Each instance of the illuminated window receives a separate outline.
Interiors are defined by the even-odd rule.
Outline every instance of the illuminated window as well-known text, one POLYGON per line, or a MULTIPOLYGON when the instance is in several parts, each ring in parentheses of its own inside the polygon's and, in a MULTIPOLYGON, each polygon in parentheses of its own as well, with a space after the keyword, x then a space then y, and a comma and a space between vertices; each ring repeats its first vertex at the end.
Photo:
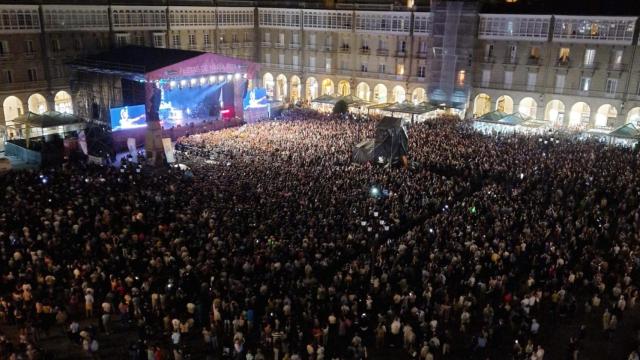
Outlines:
POLYGON ((589 91, 591 82, 591 78, 589 77, 582 77, 581 79, 580 86, 580 90, 583 91, 589 91))
POLYGON ((461 87, 463 87, 465 83, 466 71, 464 70, 459 70, 457 76, 457 85, 461 87))
POLYGON ((570 57, 570 49, 568 48, 562 48, 560 50, 559 57, 558 61, 562 63, 566 63, 569 61, 570 57))
POLYGON ((532 46, 530 49, 530 58, 534 59, 538 59, 540 56, 540 47, 538 46, 532 46))
POLYGON ((404 75, 404 64, 398 64, 397 67, 397 75, 404 75))

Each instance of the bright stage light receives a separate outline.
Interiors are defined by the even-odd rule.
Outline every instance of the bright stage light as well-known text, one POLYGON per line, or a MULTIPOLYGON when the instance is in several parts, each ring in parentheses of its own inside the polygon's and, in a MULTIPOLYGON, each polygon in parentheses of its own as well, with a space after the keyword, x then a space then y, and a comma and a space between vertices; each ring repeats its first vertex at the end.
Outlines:
POLYGON ((245 79, 247 79, 247 75, 245 72, 243 75, 244 80, 245 79))
POLYGON ((183 80, 180 81, 180 85, 182 86, 186 86, 187 82, 187 81, 183 79, 183 80))
POLYGON ((176 81, 170 81, 170 86, 171 88, 175 88, 176 84, 176 81))
POLYGON ((215 81, 215 76, 210 76, 209 78, 209 82, 212 83, 216 82, 215 81))
POLYGON ((206 78, 202 77, 200 80, 200 84, 203 85, 206 83, 206 78))
POLYGON ((191 85, 195 85, 197 82, 198 81, 194 78, 195 79, 191 79, 191 85))
POLYGON ((224 80, 224 76, 222 75, 220 75, 218 79, 220 80, 218 81, 223 81, 224 80))
POLYGON ((236 80, 240 79, 241 75, 238 73, 235 74, 235 78, 236 80))
POLYGON ((232 75, 230 74, 227 75, 227 80, 231 80, 232 79, 232 75))
POLYGON ((376 197, 380 195, 380 190, 376 187, 375 186, 371 188, 370 192, 371 196, 376 197))

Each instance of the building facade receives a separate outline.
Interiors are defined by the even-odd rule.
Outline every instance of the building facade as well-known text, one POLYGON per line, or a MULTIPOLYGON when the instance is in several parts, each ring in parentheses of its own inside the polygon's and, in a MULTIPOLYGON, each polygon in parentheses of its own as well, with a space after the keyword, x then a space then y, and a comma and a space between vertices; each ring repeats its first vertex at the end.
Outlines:
POLYGON ((436 100, 430 90, 435 74, 451 83, 452 91, 465 90, 462 102, 468 117, 496 110, 510 113, 518 111, 560 127, 572 129, 610 128, 640 120, 640 54, 636 54, 638 46, 638 17, 609 17, 476 14, 468 27, 473 33, 472 50, 453 53, 447 47, 454 41, 440 31, 461 18, 434 23, 431 12, 417 11, 415 7, 392 7, 386 11, 367 9, 363 6, 349 8, 336 6, 331 10, 305 8, 257 7, 248 6, 46 5, 0 5, 0 124, 10 126, 14 118, 27 111, 39 112, 55 110, 89 116, 92 101, 106 108, 120 105, 118 84, 95 84, 93 91, 77 86, 82 79, 74 78, 64 64, 70 60, 127 44, 209 51, 262 63, 262 72, 258 81, 274 99, 285 101, 310 100, 324 94, 354 95, 374 103, 436 100), (441 54, 454 60, 436 62, 433 54, 441 54), (452 75, 442 76, 440 69, 447 68, 452 75), (91 93, 78 94, 80 87, 91 93))

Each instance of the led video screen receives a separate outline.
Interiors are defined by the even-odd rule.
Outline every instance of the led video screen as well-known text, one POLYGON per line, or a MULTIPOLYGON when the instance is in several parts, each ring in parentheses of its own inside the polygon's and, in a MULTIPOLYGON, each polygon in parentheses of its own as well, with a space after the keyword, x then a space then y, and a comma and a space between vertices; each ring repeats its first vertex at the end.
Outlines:
POLYGON ((160 119, 164 128, 168 128, 176 126, 183 126, 188 124, 219 119, 220 115, 226 113, 228 109, 233 109, 234 93, 233 84, 229 82, 225 82, 220 84, 179 88, 171 89, 163 88, 161 94, 161 99, 158 111, 160 119))
POLYGON ((146 126, 146 114, 145 105, 135 105, 129 106, 110 108, 110 115, 112 131, 117 131, 131 129, 141 128, 146 126))

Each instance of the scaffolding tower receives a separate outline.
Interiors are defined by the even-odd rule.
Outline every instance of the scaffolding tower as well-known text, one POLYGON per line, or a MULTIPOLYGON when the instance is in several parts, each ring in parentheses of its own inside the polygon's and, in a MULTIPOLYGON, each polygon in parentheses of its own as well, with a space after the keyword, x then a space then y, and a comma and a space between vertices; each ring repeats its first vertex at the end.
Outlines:
POLYGON ((472 63, 473 49, 478 17, 478 3, 474 0, 431 0, 431 10, 433 26, 432 41, 432 50, 428 56, 428 97, 435 104, 465 110, 469 100, 472 80, 472 63))

